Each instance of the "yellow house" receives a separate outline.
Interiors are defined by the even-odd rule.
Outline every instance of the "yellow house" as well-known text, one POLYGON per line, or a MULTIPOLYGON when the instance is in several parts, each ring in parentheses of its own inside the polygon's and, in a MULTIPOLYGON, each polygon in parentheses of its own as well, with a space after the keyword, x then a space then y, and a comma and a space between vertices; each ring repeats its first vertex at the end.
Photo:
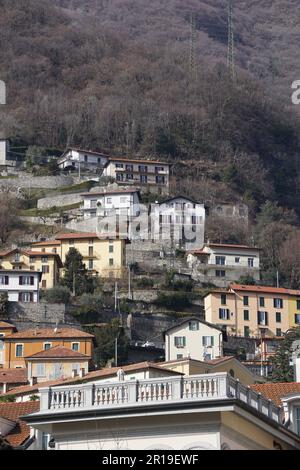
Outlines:
POLYGON ((296 310, 300 305, 300 291, 264 286, 254 286, 231 284, 227 290, 215 290, 210 293, 204 298, 205 312, 205 320, 216 325, 226 325, 228 333, 235 334, 238 336, 253 337, 281 337, 291 326, 295 326, 298 320, 300 324, 300 310, 296 310))
POLYGON ((72 328, 56 328, 54 329, 33 329, 15 333, 5 336, 4 341, 5 346, 4 353, 4 363, 3 367, 8 369, 26 367, 26 358, 32 357, 33 355, 42 351, 47 350, 56 346, 62 346, 71 350, 78 352, 92 358, 93 346, 93 340, 94 336, 83 331, 72 328))
POLYGON ((220 372, 225 372, 237 379, 244 385, 248 385, 256 383, 264 383, 265 379, 262 377, 254 375, 250 370, 233 356, 229 356, 227 357, 221 357, 213 360, 203 361, 196 360, 189 357, 181 359, 159 363, 161 367, 177 372, 183 373, 184 375, 209 374, 220 372))
POLYGON ((124 272, 126 264, 126 256, 125 247, 129 240, 125 239, 117 238, 113 236, 111 238, 106 233, 102 236, 95 233, 65 233, 56 237, 56 241, 45 242, 34 244, 34 250, 44 250, 44 254, 54 249, 59 256, 64 264, 70 248, 74 248, 79 251, 87 268, 92 274, 107 278, 121 278, 124 272))
POLYGON ((7 270, 23 270, 38 271, 42 273, 41 283, 39 287, 43 289, 48 289, 53 287, 57 284, 59 277, 59 270, 62 266, 61 260, 58 254, 51 252, 45 254, 40 251, 14 249, 4 252, 0 252, 0 269, 7 270))
POLYGON ((92 357, 82 353, 68 348, 67 347, 58 345, 31 355, 25 358, 28 374, 28 380, 37 383, 43 382, 51 380, 64 379, 81 375, 82 377, 89 371, 89 362, 92 357))

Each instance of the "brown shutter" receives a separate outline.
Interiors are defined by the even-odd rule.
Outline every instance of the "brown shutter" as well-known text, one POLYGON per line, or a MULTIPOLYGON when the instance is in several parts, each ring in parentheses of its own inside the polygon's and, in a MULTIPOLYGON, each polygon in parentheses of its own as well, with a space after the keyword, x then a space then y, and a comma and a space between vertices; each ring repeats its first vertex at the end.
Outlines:
POLYGON ((34 276, 30 276, 30 285, 34 285, 34 276))
POLYGON ((22 294, 23 293, 19 292, 18 297, 19 302, 22 302, 22 294))
POLYGON ((31 291, 30 296, 30 302, 33 302, 33 294, 31 291))
POLYGON ((19 285, 23 285, 23 276, 19 276, 19 285))
POLYGON ((5 276, 5 285, 8 285, 9 283, 9 276, 5 276))

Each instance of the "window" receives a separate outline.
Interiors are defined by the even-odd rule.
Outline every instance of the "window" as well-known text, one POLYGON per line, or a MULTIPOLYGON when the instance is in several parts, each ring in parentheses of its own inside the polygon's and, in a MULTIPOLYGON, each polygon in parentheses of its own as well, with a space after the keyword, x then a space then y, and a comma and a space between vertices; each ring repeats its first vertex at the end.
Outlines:
POLYGON ((19 276, 19 285, 34 285, 34 277, 32 276, 19 276))
POLYGON ((126 196, 122 196, 121 198, 120 196, 120 203, 125 204, 123 203, 127 203, 128 199, 126 196))
POLYGON ((126 174, 126 179, 129 180, 133 180, 133 174, 126 174))
POLYGON ((88 162, 88 156, 86 155, 84 155, 84 162, 88 162))
POLYGON ((268 313, 264 311, 258 311, 258 324, 261 325, 268 325, 268 313))
POLYGON ((264 307, 265 305, 265 301, 264 297, 260 297, 259 300, 259 305, 260 307, 264 307))
POLYGON ((219 308, 219 319, 226 320, 230 319, 229 318, 229 309, 219 308))
POLYGON ((124 175, 119 173, 117 173, 116 176, 116 180, 119 181, 123 181, 124 177, 124 175))
POLYGON ((0 278, 0 284, 3 285, 8 285, 9 283, 9 276, 1 275, 0 278))
POLYGON ((114 260, 115 259, 111 258, 109 260, 109 266, 113 266, 114 264, 114 260))
POLYGON ((148 170, 148 166, 146 165, 139 165, 139 172, 144 173, 146 173, 148 170))
POLYGON ((300 314, 295 314, 295 324, 300 324, 300 314))
POLYGON ((297 310, 300 310, 300 300, 298 300, 296 301, 297 305, 297 310))
POLYGON ((42 268, 42 273, 49 273, 49 266, 47 265, 43 265, 42 268))
POLYGON ((244 306, 248 306, 249 304, 249 297, 247 296, 243 296, 243 304, 244 306))
POLYGON ((41 262, 44 263, 48 263, 48 257, 47 256, 43 256, 41 259, 41 262))
POLYGON ((114 251, 114 246, 113 245, 109 245, 109 253, 113 253, 114 251))
POLYGON ((88 243, 90 244, 88 245, 93 245, 94 243, 94 239, 89 239, 88 243))
POLYGON ((244 321, 249 321, 249 310, 244 310, 244 321))
POLYGON ((31 292, 20 292, 19 295, 19 302, 30 303, 28 302, 33 302, 33 293, 31 292))
POLYGON ((244 326, 244 337, 249 337, 250 335, 250 330, 249 326, 244 326))
POLYGON ((44 350, 49 350, 51 348, 52 344, 53 343, 44 343, 44 350))
POLYGON ((30 256, 29 261, 30 264, 34 264, 35 262, 35 257, 30 256))
POLYGON ((121 163, 116 163, 116 168, 123 168, 123 164, 121 163))
POLYGON ((183 354, 177 354, 177 359, 182 359, 183 358, 183 354))
POLYGON ((226 256, 225 258, 225 256, 216 256, 216 265, 225 265, 226 256))
POLYGON ((254 267, 254 258, 248 258, 248 267, 254 267))
POLYGON ((276 336, 280 337, 282 335, 282 331, 281 328, 276 328, 276 336))
POLYGON ((296 419, 295 418, 296 430, 297 434, 300 435, 300 407, 297 407, 295 411, 296 411, 295 415, 296 419))
POLYGON ((74 342, 73 344, 72 342, 72 350, 75 351, 79 352, 79 344, 78 342, 74 342))
POLYGON ((225 277, 226 274, 224 270, 216 270, 216 277, 225 277))
POLYGON ((190 321, 189 324, 189 329, 190 331, 194 331, 199 330, 199 323, 196 321, 190 321))
POLYGON ((184 348, 186 345, 186 337, 174 337, 174 343, 175 347, 180 348, 184 348))
POLYGON ((46 373, 45 372, 45 363, 38 363, 36 367, 36 371, 37 377, 45 377, 46 373))
POLYGON ((162 166, 156 166, 155 169, 156 174, 157 172, 164 171, 164 167, 162 166))
POLYGON ((156 177, 156 183, 159 184, 164 184, 165 182, 165 176, 159 175, 157 176, 156 177))
POLYGON ((88 268, 89 270, 93 270, 94 266, 94 262, 93 259, 89 259, 88 262, 88 268))
POLYGON ((78 363, 73 363, 72 366, 72 372, 75 371, 77 375, 79 374, 80 370, 80 364, 78 363))
POLYGON ((235 257, 235 263, 240 263, 240 258, 239 257, 235 257))
POLYGON ((221 305, 226 305, 227 299, 227 298, 226 294, 221 294, 221 305))
POLYGON ((281 322, 281 312, 276 312, 276 322, 279 323, 281 322))
POLYGON ((202 346, 207 347, 213 347, 214 345, 214 337, 212 336, 203 336, 202 339, 202 346))
POLYGON ((140 182, 143 183, 147 183, 148 180, 146 175, 140 175, 140 182))
POLYGON ((106 203, 109 204, 113 203, 112 202, 112 198, 111 197, 107 197, 106 199, 106 203))
POLYGON ((127 170, 125 171, 133 172, 133 165, 131 164, 126 164, 125 168, 127 170))
POLYGON ((100 164, 101 163, 101 159, 100 156, 97 160, 97 163, 100 164))
POLYGON ((20 253, 15 253, 14 257, 14 261, 17 262, 21 261, 20 260, 20 253))
POLYGON ((283 308, 283 300, 279 298, 274 298, 273 301, 274 308, 283 308))
POLYGON ((22 344, 16 344, 16 357, 23 357, 23 355, 24 345, 22 344))
POLYGON ((89 256, 92 257, 93 255, 93 246, 89 246, 89 256))

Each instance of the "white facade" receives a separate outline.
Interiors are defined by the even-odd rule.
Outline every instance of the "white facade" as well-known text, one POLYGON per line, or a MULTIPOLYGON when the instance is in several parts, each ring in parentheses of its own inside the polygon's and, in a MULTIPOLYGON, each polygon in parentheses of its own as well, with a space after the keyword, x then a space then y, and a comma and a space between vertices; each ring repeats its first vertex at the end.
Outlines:
POLYGON ((78 149, 68 149, 60 158, 58 161, 58 165, 62 170, 67 168, 80 169, 92 169, 103 168, 107 161, 108 156, 104 154, 96 152, 87 151, 78 149))
POLYGON ((8 295, 8 300, 11 302, 35 302, 33 303, 39 302, 39 283, 41 279, 41 272, 34 271, 14 270, 0 270, 0 293, 6 292, 8 295))
POLYGON ((120 380, 116 382, 47 388, 41 388, 41 407, 39 412, 28 415, 23 419, 36 431, 52 436, 56 450, 131 450, 219 450, 223 449, 242 450, 275 449, 274 440, 284 449, 300 449, 300 439, 296 434, 284 428, 281 422, 281 409, 272 402, 224 373, 178 376, 144 380, 120 380))
POLYGON ((165 349, 166 361, 170 361, 189 357, 196 360, 203 361, 214 359, 222 356, 223 346, 222 333, 220 330, 209 324, 193 318, 186 321, 177 326, 175 326, 166 331, 165 336, 165 349))
POLYGON ((241 245, 219 244, 205 244, 202 249, 191 251, 187 257, 187 262, 191 270, 194 279, 213 284, 219 287, 227 287, 230 283, 239 281, 240 277, 249 275, 256 281, 260 281, 260 250, 255 247, 250 247, 241 245))
POLYGON ((198 203, 186 197, 178 196, 158 204, 151 204, 151 221, 156 239, 165 238, 168 240, 173 239, 175 244, 182 245, 189 249, 194 246, 201 246, 204 241, 205 219, 205 208, 204 204, 198 203))
POLYGON ((7 140, 3 139, 0 139, 0 166, 6 166, 8 162, 7 161, 7 147, 8 145, 7 140))
POLYGON ((96 216, 101 217, 109 216, 109 215, 113 210, 117 214, 123 214, 129 218, 138 216, 140 211, 139 196, 139 192, 136 190, 119 190, 108 191, 104 192, 91 192, 83 194, 83 205, 84 219, 88 219, 96 216))

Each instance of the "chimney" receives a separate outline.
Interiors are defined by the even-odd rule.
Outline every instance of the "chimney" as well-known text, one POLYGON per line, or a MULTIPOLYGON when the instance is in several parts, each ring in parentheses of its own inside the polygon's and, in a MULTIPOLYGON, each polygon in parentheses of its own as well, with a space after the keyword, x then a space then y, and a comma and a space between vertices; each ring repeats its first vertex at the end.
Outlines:
POLYGON ((37 377, 32 377, 29 379, 29 383, 31 387, 32 386, 36 384, 37 384, 37 377))
POLYGON ((77 377, 78 373, 77 375, 77 371, 78 370, 74 369, 72 371, 72 378, 73 378, 77 377))
POLYGON ((82 379, 85 375, 85 368, 81 368, 79 374, 79 375, 82 379))

